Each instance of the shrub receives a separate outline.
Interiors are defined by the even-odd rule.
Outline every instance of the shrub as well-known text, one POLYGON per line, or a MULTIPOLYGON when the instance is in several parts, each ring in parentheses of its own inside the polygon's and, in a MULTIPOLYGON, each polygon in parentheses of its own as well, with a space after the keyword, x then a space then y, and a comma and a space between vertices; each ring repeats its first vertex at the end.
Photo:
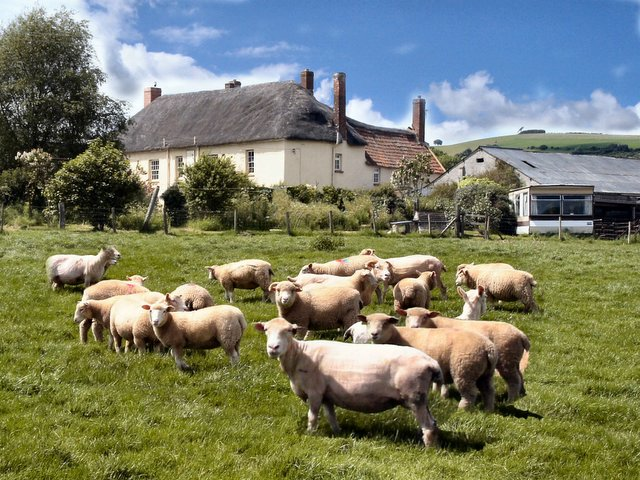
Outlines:
POLYGON ((345 245, 344 237, 340 235, 322 234, 315 237, 311 242, 311 247, 317 250, 324 251, 332 251, 342 247, 345 245))
POLYGON ((188 220, 188 213, 186 208, 187 202, 186 197, 180 188, 179 184, 176 183, 164 191, 161 197, 164 203, 171 225, 177 227, 184 226, 188 220))

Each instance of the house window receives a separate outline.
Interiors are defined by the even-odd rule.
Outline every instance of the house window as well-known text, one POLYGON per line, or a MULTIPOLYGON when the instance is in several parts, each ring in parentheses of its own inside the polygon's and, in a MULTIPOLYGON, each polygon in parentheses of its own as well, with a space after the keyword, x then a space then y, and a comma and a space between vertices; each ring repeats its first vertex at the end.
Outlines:
POLYGON ((150 160, 150 180, 155 181, 159 180, 159 175, 160 163, 158 159, 152 159, 154 160, 150 160))
POLYGON ((373 173, 373 184, 375 185, 379 185, 380 181, 380 169, 379 167, 375 167, 373 173))
POLYGON ((529 195, 526 191, 522 196, 522 216, 528 217, 529 215, 529 195))
POLYGON ((478 163, 482 163, 484 162, 484 158, 480 157, 478 158, 476 158, 476 162, 478 163))
POLYGON ((246 169, 247 173, 251 174, 255 173, 255 162, 254 151, 252 150, 247 150, 246 153, 246 169))
POLYGON ((521 194, 517 194, 515 197, 514 202, 514 210, 516 215, 518 216, 522 216, 521 194))
POLYGON ((181 178, 183 176, 184 172, 184 161, 183 156, 176 156, 175 158, 176 172, 176 176, 177 178, 181 178))
POLYGON ((334 158, 334 171, 337 172, 342 172, 342 154, 340 153, 335 153, 334 158))
POLYGON ((592 215, 592 195, 563 195, 562 204, 562 214, 567 216, 574 215, 592 215))
POLYGON ((560 195, 531 195, 531 215, 551 215, 558 216, 561 212, 561 199, 560 195))

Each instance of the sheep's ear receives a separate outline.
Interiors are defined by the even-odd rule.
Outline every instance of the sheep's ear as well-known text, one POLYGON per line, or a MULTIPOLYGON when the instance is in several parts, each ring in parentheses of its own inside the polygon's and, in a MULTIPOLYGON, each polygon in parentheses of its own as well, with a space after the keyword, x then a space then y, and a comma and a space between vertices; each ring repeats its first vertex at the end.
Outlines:
POLYGON ((389 316, 387 320, 388 320, 388 323, 394 324, 398 324, 400 320, 396 317, 389 316))
POLYGON ((132 280, 132 276, 128 276, 127 275, 126 280, 131 281, 132 280))
POLYGON ((148 278, 148 276, 144 276, 143 278, 142 276, 142 280, 143 282, 147 280, 148 278))
POLYGON ((271 283, 268 290, 273 292, 274 291, 275 291, 279 283, 280 282, 275 282, 271 283))
POLYGON ((427 310, 425 314, 425 317, 430 318, 434 318, 438 316, 441 316, 441 313, 436 311, 431 311, 427 310))
POLYGON ((375 268, 377 262, 373 260, 368 262, 367 262, 365 266, 366 268, 371 270, 371 269, 375 268))
POLYGON ((265 332, 266 331, 265 324, 261 322, 256 322, 255 324, 254 322, 254 327, 257 331, 261 332, 265 332))
MULTIPOLYGON (((468 302, 468 296, 467 294, 462 287, 458 286, 456 290, 457 290, 458 295, 466 302, 468 302)), ((479 289, 483 287, 479 287, 479 289)))
POLYGON ((302 287, 298 284, 297 283, 293 283, 295 291, 298 292, 302 291, 302 287))
POLYGON ((298 332, 299 326, 296 324, 292 324, 290 330, 290 332, 293 334, 291 335, 296 335, 298 332))
POLYGON ((478 293, 481 297, 484 294, 485 288, 481 285, 480 284, 477 288, 478 293))
POLYGON ((150 310, 151 308, 152 307, 148 304, 144 304, 140 306, 145 310, 150 310))
POLYGON ((287 280, 293 283, 294 281, 295 283, 296 279, 295 277, 287 276, 287 280))
POLYGON ((357 317, 360 322, 364 324, 367 324, 367 317, 365 315, 359 314, 358 313, 357 317))
POLYGON ((400 307, 396 307, 395 309, 396 313, 397 313, 402 316, 407 316, 407 314, 408 312, 400 307))

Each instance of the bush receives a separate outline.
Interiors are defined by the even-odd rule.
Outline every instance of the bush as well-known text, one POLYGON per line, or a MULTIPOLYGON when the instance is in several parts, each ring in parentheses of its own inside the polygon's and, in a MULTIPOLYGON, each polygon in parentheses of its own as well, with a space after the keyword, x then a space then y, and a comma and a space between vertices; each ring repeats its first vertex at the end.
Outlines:
POLYGON ((171 224, 172 226, 177 227, 183 226, 188 222, 187 202, 186 197, 180 188, 179 184, 176 183, 163 192, 161 196, 171 224))
MULTIPOLYGON (((142 231, 142 229, 146 215, 147 207, 140 205, 132 208, 127 212, 117 217, 116 228, 119 229, 133 231, 142 231)), ((163 222, 161 210, 156 209, 145 232, 155 232, 163 229, 163 222)))
POLYGON ((342 247, 345 245, 345 241, 343 237, 339 235, 322 234, 315 237, 311 242, 311 247, 317 250, 324 251, 332 251, 342 247))

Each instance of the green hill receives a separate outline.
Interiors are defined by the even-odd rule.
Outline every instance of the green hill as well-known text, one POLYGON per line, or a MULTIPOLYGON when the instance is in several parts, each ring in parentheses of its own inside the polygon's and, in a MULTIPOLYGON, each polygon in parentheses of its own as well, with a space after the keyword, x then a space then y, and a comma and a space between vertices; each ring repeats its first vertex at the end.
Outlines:
POLYGON ((631 149, 640 149, 640 135, 617 135, 590 133, 523 133, 519 134, 486 138, 450 145, 435 146, 451 156, 469 149, 474 150, 479 146, 493 146, 537 150, 568 151, 574 151, 579 148, 583 152, 592 147, 599 149, 612 145, 626 145, 631 149))

